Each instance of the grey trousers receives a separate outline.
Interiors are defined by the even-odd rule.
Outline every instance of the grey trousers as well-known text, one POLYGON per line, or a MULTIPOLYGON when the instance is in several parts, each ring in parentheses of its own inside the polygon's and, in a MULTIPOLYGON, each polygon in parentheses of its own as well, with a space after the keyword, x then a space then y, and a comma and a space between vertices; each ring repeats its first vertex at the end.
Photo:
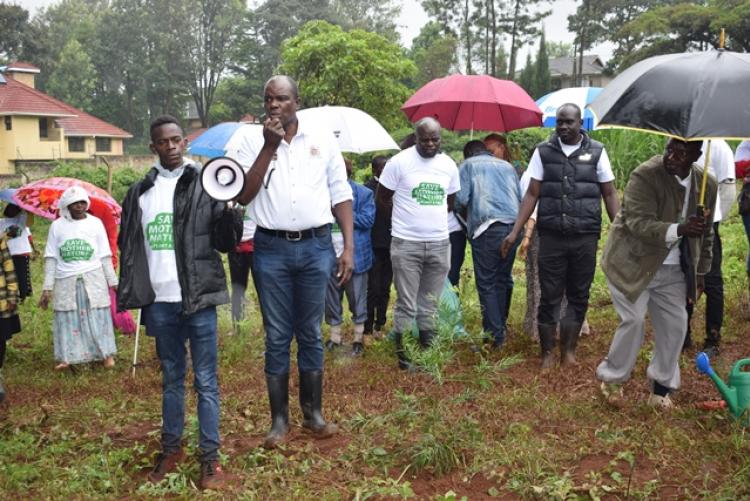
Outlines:
POLYGON ((401 333, 408 331, 411 327, 411 322, 416 318, 418 330, 435 330, 435 316, 439 299, 450 267, 450 246, 449 239, 439 241, 425 242, 408 241, 393 236, 391 244, 391 256, 394 282, 397 294, 393 317, 394 331, 401 333))
POLYGON ((334 266, 326 288, 325 311, 325 320, 328 325, 336 326, 342 324, 343 320, 343 308, 342 303, 343 295, 346 294, 347 299, 352 317, 352 324, 364 324, 367 318, 367 303, 368 275, 366 271, 361 273, 353 273, 349 281, 342 287, 338 287, 337 266, 334 266))
POLYGON ((671 389, 679 389, 680 381, 679 360, 684 339, 687 314, 684 306, 687 295, 687 286, 685 277, 679 265, 662 265, 644 291, 633 304, 615 287, 608 281, 614 306, 620 319, 620 323, 615 332, 608 355, 599 365, 596 372, 599 379, 609 383, 622 383, 628 380, 635 365, 645 334, 645 316, 648 311, 653 328, 655 344, 654 353, 647 370, 647 378, 671 389))

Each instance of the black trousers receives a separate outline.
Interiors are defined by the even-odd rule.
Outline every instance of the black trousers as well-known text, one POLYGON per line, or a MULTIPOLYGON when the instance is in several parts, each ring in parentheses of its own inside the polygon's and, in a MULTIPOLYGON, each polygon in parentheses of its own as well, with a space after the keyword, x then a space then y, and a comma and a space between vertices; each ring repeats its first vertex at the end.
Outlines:
POLYGON ((596 267, 596 254, 599 234, 565 235, 541 231, 539 235, 539 244, 538 265, 541 296, 537 316, 538 324, 554 324, 561 320, 568 322, 583 323, 588 306, 589 294, 596 267), (564 320, 560 318, 560 306, 564 294, 567 298, 568 304, 564 320))
POLYGON ((373 251, 373 264, 368 273, 367 314, 367 318, 364 327, 364 332, 369 333, 373 332, 373 325, 379 330, 386 322, 387 312, 390 296, 390 290, 393 276, 390 249, 386 248, 375 248, 373 251))
MULTIPOLYGON (((235 323, 244 317, 243 304, 248 284, 248 277, 252 270, 252 260, 253 254, 250 252, 237 252, 231 251, 228 255, 228 260, 230 273, 231 285, 232 318, 235 323)), ((255 278, 253 274, 253 281, 255 284, 255 278)))
POLYGON ((459 283, 460 275, 460 271, 465 258, 465 252, 467 241, 466 233, 462 230, 450 232, 449 237, 451 249, 450 268, 448 275, 448 278, 452 286, 457 287, 459 283))
MULTIPOLYGON (((706 299, 705 322, 705 329, 706 335, 705 346, 718 346, 720 341, 720 331, 723 323, 724 303, 724 295, 723 278, 721 269, 722 265, 722 247, 719 229, 720 223, 713 224, 714 236, 712 250, 712 261, 710 270, 704 277, 704 292, 706 299)), ((691 333, 690 323, 692 318, 694 304, 688 304, 687 309, 688 315, 687 336, 690 337, 691 333)))

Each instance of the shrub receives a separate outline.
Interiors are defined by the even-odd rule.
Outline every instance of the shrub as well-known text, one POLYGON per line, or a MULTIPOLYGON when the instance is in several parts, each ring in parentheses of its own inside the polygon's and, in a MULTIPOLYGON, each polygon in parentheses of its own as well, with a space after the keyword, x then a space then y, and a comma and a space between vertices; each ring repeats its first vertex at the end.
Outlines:
MULTIPOLYGON (((103 166, 95 166, 74 162, 61 162, 51 171, 51 176, 58 177, 68 177, 77 179, 91 183, 105 190, 107 189, 107 168, 103 166)), ((143 172, 128 166, 114 168, 112 182, 112 195, 115 200, 121 203, 130 185, 142 178, 143 172)))

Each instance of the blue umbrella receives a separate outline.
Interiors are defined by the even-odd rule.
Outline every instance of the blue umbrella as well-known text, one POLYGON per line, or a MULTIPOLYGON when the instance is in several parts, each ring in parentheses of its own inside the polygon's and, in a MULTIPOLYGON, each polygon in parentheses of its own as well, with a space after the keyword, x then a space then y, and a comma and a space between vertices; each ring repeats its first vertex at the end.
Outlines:
POLYGON ((603 89, 599 87, 575 87, 562 89, 548 94, 535 101, 543 113, 543 127, 555 127, 555 122, 556 112, 559 106, 568 103, 573 103, 579 106, 584 112, 583 121, 583 128, 590 131, 594 129, 594 117, 591 111, 585 107, 594 100, 603 89))
POLYGON ((195 140, 189 145, 188 150, 191 155, 202 156, 212 158, 226 155, 227 151, 226 145, 235 133, 246 124, 238 122, 226 122, 211 127, 204 132, 195 140))
POLYGON ((15 203, 12 198, 13 195, 16 191, 16 189, 4 189, 0 190, 0 200, 8 203, 15 204, 15 203))

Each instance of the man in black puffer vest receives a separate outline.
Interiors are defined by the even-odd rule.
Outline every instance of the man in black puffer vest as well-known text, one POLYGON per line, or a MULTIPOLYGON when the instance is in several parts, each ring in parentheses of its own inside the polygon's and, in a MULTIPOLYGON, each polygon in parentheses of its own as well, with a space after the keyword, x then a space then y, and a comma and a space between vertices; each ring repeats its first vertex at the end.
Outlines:
POLYGON ((543 369, 551 367, 554 362, 553 351, 557 326, 559 320, 561 364, 575 364, 575 351, 580 330, 586 314, 590 286, 595 273, 597 245, 601 229, 601 201, 603 197, 610 220, 614 219, 619 209, 619 203, 613 182, 614 178, 608 157, 602 144, 589 138, 581 129, 581 110, 576 104, 566 104, 557 109, 556 130, 549 140, 538 145, 529 163, 531 181, 512 232, 504 240, 501 251, 505 256, 516 240, 538 202, 537 226, 540 240, 538 258, 541 298, 537 314, 543 369), (565 318, 559 319, 560 305, 564 293, 567 297, 568 305, 565 318))

